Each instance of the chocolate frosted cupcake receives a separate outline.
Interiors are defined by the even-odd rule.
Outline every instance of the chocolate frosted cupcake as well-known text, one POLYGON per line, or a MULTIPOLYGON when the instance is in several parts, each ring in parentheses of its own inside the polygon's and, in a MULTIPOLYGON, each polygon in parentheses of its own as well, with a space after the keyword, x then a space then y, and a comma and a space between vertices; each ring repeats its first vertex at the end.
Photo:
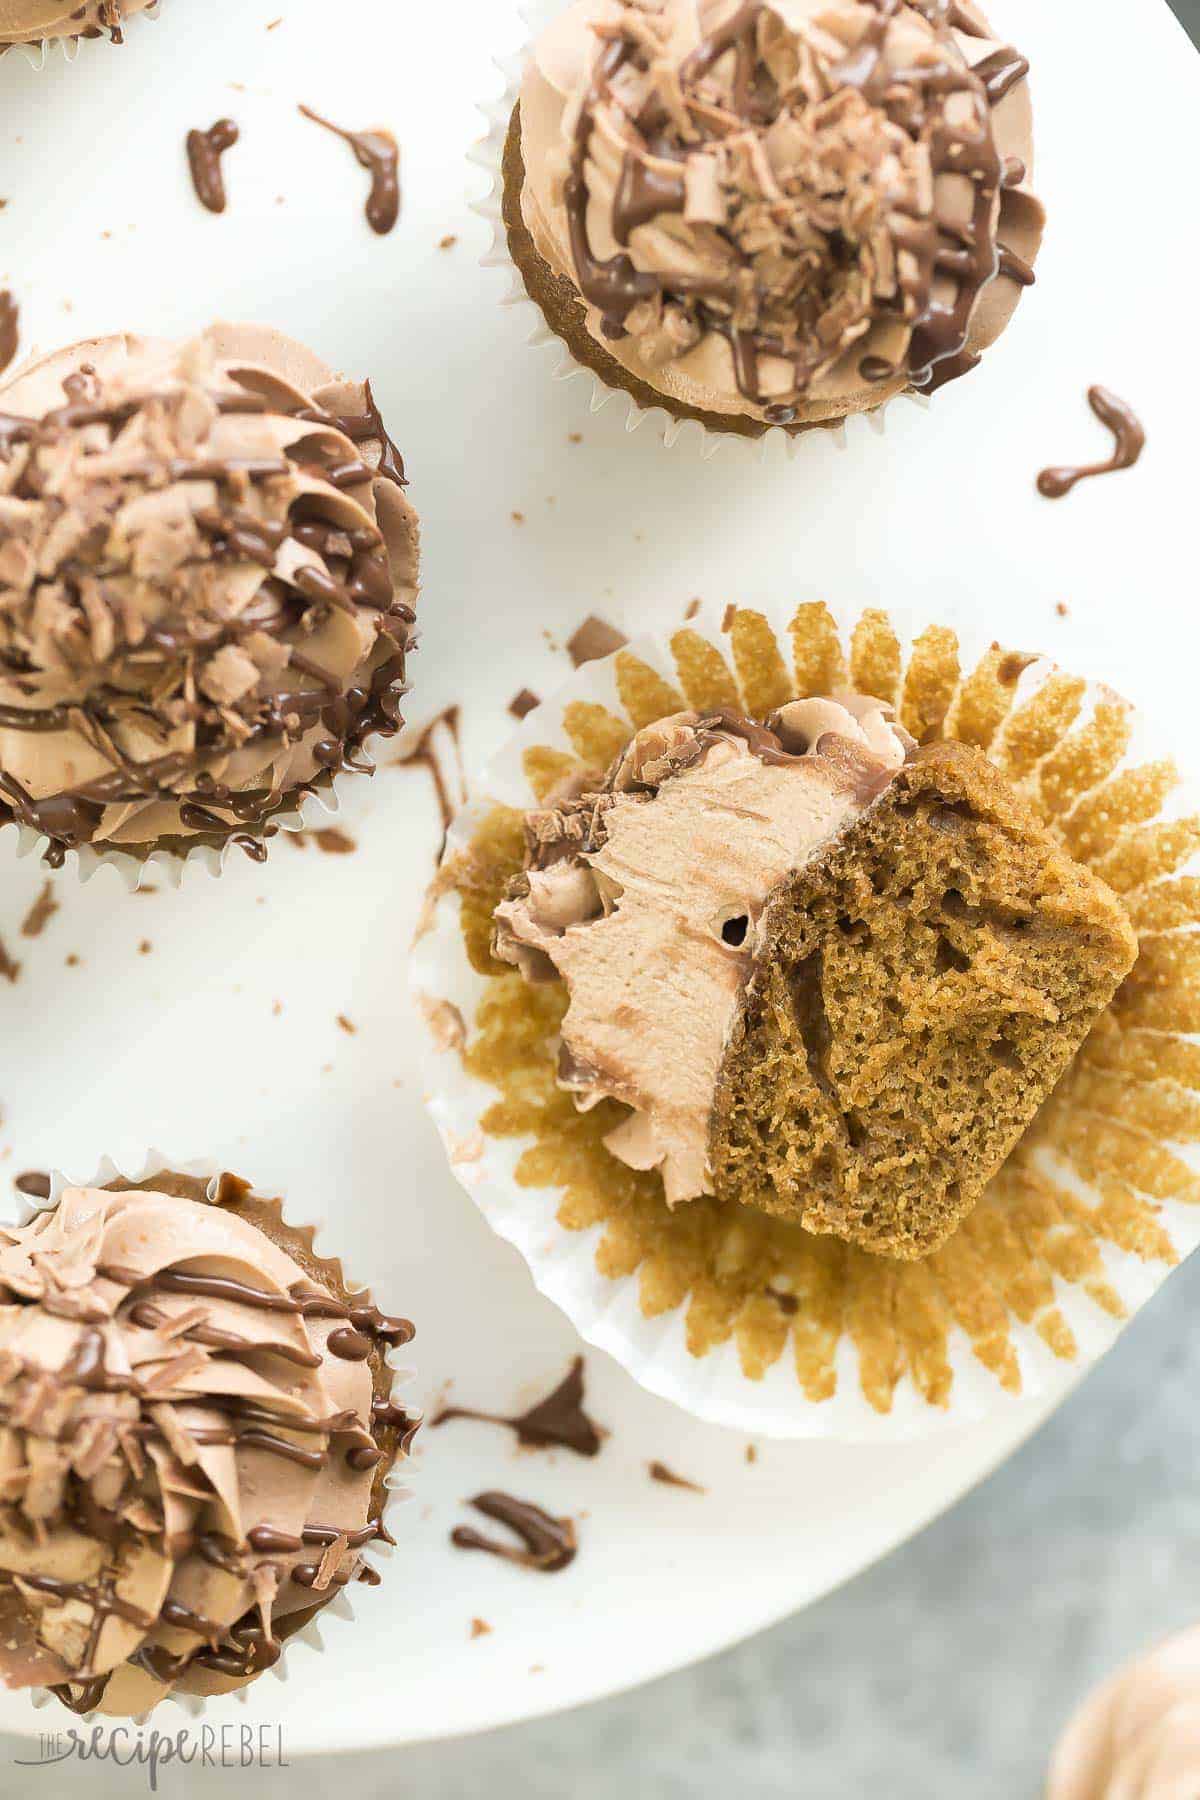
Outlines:
POLYGON ((778 424, 793 432, 879 406, 904 389, 930 392, 973 366, 1010 320, 1039 248, 1044 213, 1027 184, 1033 156, 1025 58, 998 40, 974 5, 949 0, 578 0, 538 38, 524 73, 503 156, 503 211, 509 247, 530 295, 577 361, 643 406, 750 437, 778 424))
POLYGON ((0 1229, 0 1674, 8 1687, 50 1686, 74 1710, 138 1716, 171 1692, 210 1696, 241 1687, 278 1662, 285 1642, 352 1581, 380 1579, 361 1554, 376 1539, 391 1542, 382 1520, 386 1477, 418 1423, 391 1400, 386 1350, 411 1339, 411 1325, 382 1315, 365 1292, 349 1289, 340 1264, 314 1255, 311 1232, 285 1224, 278 1202, 257 1198, 230 1176, 212 1184, 163 1172, 145 1183, 65 1189, 55 1206, 21 1227, 0 1229))
POLYGON ((0 0, 0 48, 8 45, 37 43, 43 40, 106 37, 116 44, 123 42, 123 27, 126 20, 153 5, 155 0, 89 0, 83 5, 57 0, 0 0))
POLYGON ((398 729, 417 588, 418 530, 400 459, 367 386, 341 381, 309 350, 264 327, 217 325, 184 345, 123 335, 79 344, 33 364, 0 389, 0 815, 42 836, 48 862, 61 863, 68 848, 144 859, 158 849, 183 857, 201 845, 219 853, 232 840, 261 861, 275 820, 342 770, 363 770, 366 738, 398 729))

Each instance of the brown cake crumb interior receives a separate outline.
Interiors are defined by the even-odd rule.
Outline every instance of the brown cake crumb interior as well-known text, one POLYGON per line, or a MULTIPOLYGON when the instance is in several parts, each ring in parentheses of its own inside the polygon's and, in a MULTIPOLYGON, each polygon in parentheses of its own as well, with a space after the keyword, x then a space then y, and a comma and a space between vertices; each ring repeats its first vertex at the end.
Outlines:
POLYGON ((963 744, 939 743, 916 752, 879 801, 777 892, 764 919, 760 953, 723 1065, 711 1123, 710 1156, 717 1194, 897 1258, 925 1257, 952 1233, 1024 1131, 1136 958, 1137 942, 1124 910, 1105 884, 1068 856, 1024 807, 981 752, 963 744))

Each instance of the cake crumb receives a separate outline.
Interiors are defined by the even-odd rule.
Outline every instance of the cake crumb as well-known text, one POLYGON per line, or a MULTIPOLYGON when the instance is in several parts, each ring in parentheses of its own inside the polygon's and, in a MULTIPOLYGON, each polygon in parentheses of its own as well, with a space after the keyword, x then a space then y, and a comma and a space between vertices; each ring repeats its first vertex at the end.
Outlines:
POLYGON ((80 965, 81 960, 77 953, 69 953, 64 960, 67 967, 76 967, 80 965))
POLYGON ((511 515, 512 521, 518 524, 523 524, 525 521, 525 515, 522 511, 516 510, 512 510, 511 515))
POLYGON ((437 249, 445 251, 453 247, 458 241, 457 234, 447 234, 438 241, 437 249))
POLYGON ((738 609, 735 603, 729 603, 725 608, 720 628, 723 634, 729 632, 736 617, 738 609))
POLYGON ((15 983, 19 976, 21 964, 12 957, 7 950, 2 939, 0 939, 0 978, 6 979, 11 983, 15 983))
POLYGON ((139 944, 138 949, 138 953, 143 956, 150 954, 152 950, 152 943, 148 940, 143 939, 139 944))
POLYGON ((276 1000, 273 1004, 272 1009, 272 1016, 277 1017, 282 1015, 284 1009, 283 1004, 280 1000, 276 1000))
POLYGON ((351 1020, 345 1015, 339 1013, 336 1017, 336 1022, 342 1031, 349 1035, 357 1035, 357 1028, 351 1020))
POLYGON ((20 927, 21 935, 30 939, 39 937, 52 917, 60 908, 59 903, 54 896, 53 883, 47 880, 26 915, 20 927))
POLYGON ((566 648, 574 667, 578 668, 588 662, 608 656, 626 645, 628 640, 623 632, 596 615, 589 615, 567 641, 566 648))
POLYGON ((1068 606, 1065 602, 1061 601, 1056 603, 1056 612, 1059 617, 1065 618, 1069 616, 1069 610, 1068 606))
POLYGON ((519 720, 523 720, 526 716, 540 704, 540 699, 533 691, 526 687, 520 690, 509 703, 508 710, 512 716, 519 720))
POLYGON ((661 1484, 679 1488, 702 1494, 707 1492, 702 1485, 673 1471, 669 1466, 655 1458, 646 1465, 651 1479, 661 1484))
POLYGON ((746 1445, 745 1452, 745 1460, 747 1464, 753 1464, 757 1462, 758 1458, 758 1452, 755 1444, 751 1443, 746 1445))
POLYGON ((470 1636, 472 1640, 491 1633, 493 1628, 487 1621, 479 1617, 475 1617, 471 1621, 470 1636))
POLYGON ((283 21, 282 17, 278 17, 267 23, 265 30, 272 31, 276 29, 281 25, 283 21))
POLYGON ((700 597, 694 597, 688 604, 684 614, 685 621, 689 621, 695 618, 700 610, 702 603, 700 597))
POLYGON ((582 433, 578 432, 572 432, 568 434, 568 442, 571 444, 578 444, 582 443, 583 439, 582 433))

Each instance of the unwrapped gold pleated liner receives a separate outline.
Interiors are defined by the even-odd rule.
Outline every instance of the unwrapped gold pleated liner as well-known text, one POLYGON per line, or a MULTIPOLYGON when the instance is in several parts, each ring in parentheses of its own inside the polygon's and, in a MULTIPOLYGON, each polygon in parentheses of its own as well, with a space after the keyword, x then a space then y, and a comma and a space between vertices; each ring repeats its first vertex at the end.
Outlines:
POLYGON ((942 1248, 919 1263, 893 1261, 752 1211, 704 1198, 669 1212, 657 1173, 627 1169, 601 1143, 625 1111, 609 1100, 583 1114, 556 1085, 553 1045, 568 998, 562 983, 533 986, 490 956, 491 912, 523 858, 521 812, 498 804, 440 873, 436 889, 460 896, 462 932, 471 966, 489 980, 461 1053, 466 1070, 499 1091, 479 1123, 495 1139, 530 1139, 515 1168, 520 1187, 562 1189, 558 1222, 572 1231, 601 1226, 595 1263, 607 1278, 637 1277, 641 1310, 648 1318, 685 1306, 687 1348, 698 1358, 733 1338, 743 1373, 753 1381, 788 1356, 807 1401, 829 1400, 837 1390, 836 1351, 844 1335, 854 1342, 864 1398, 884 1414, 905 1375, 928 1404, 948 1407, 953 1381, 950 1334, 959 1327, 979 1362, 1012 1394, 1022 1389, 1013 1326, 1032 1328, 1058 1359, 1074 1360, 1080 1347, 1056 1299, 1056 1282, 1075 1285, 1116 1322, 1128 1311, 1099 1253, 1105 1242, 1163 1271, 1179 1258, 1161 1215, 1163 1202, 1200 1203, 1200 1180, 1176 1150, 1200 1140, 1200 1047, 1185 1036, 1200 1029, 1200 877, 1178 873, 1200 847, 1200 817, 1160 817, 1179 776, 1168 761, 1125 766, 1134 720, 1130 704, 1055 667, 1027 696, 1017 690, 1030 658, 994 646, 964 671, 954 631, 931 625, 905 651, 884 611, 864 611, 845 644, 822 603, 799 607, 783 640, 760 612, 729 608, 719 638, 686 625, 672 636, 673 682, 629 651, 617 653, 614 675, 625 717, 596 702, 568 701, 561 720, 572 751, 534 746, 524 753, 525 776, 539 800, 581 766, 603 768, 639 728, 683 707, 733 706, 759 717, 790 699, 850 686, 890 702, 918 742, 952 738, 984 748, 1072 855, 1103 877, 1121 897, 1139 934, 1139 960, 1062 1081, 972 1213, 942 1248))

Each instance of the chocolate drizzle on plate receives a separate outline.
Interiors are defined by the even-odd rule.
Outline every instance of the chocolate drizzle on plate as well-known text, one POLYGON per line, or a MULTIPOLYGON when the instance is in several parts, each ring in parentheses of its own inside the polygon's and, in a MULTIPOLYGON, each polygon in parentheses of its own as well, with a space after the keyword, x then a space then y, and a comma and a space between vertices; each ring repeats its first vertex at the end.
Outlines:
POLYGON ((239 129, 232 119, 222 118, 206 130, 194 129, 187 133, 186 149, 192 181, 198 199, 205 208, 215 214, 224 213, 227 201, 221 158, 239 139, 239 129))
POLYGON ((466 798, 466 779, 460 737, 461 712, 458 704, 451 704, 433 717, 419 732, 411 745, 393 760, 394 767, 425 768, 431 777, 442 826, 444 850, 446 834, 458 809, 453 790, 456 781, 461 801, 466 798), (449 739, 453 763, 453 772, 448 772, 438 745, 439 726, 449 739))
POLYGON ((476 1496, 468 1503, 486 1517, 508 1527, 520 1540, 522 1548, 495 1539, 470 1526, 456 1526, 451 1533, 451 1542, 458 1548, 482 1551, 525 1568, 544 1573, 561 1572, 572 1563, 577 1553, 578 1542, 574 1524, 569 1518, 555 1517, 534 1504, 497 1491, 487 1491, 476 1496))
POLYGON ((16 357, 19 343, 19 308, 11 292, 6 289, 0 289, 0 375, 8 368, 16 357))
POLYGON ((432 1429, 454 1420, 472 1420, 498 1424, 513 1431, 523 1448, 565 1448, 581 1456, 592 1457, 598 1454, 602 1446, 604 1434, 584 1410, 584 1358, 580 1355, 574 1358, 566 1376, 549 1394, 522 1413, 508 1416, 455 1405, 443 1408, 429 1421, 432 1429))
POLYGON ((399 152, 395 138, 385 130, 352 131, 338 126, 302 104, 299 108, 302 115, 339 137, 349 145, 360 165, 369 171, 371 182, 365 215, 376 234, 387 235, 396 224, 400 213, 399 152))
POLYGON ((1055 499, 1063 497, 1081 480, 1130 467, 1138 461, 1145 444, 1145 430, 1127 403, 1102 386, 1092 385, 1086 394, 1091 411, 1113 434, 1114 444, 1111 456, 1102 462, 1075 466, 1053 466, 1043 469, 1037 477, 1037 489, 1044 497, 1055 499))
POLYGON ((683 1489, 702 1494, 706 1492, 703 1486, 678 1474, 662 1461, 654 1459, 647 1466, 649 1475, 652 1480, 661 1484, 683 1489))

